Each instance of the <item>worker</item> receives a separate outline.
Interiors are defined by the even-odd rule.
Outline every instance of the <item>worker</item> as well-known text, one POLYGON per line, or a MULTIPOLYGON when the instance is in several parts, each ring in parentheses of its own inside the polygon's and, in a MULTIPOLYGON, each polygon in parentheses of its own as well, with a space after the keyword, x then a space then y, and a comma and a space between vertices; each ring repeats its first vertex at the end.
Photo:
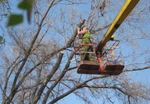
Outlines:
POLYGON ((115 57, 115 55, 114 50, 110 49, 109 48, 107 57, 110 59, 114 59, 115 57))
MULTIPOLYGON (((84 26, 80 29, 79 27, 77 30, 77 32, 80 38, 82 38, 82 44, 90 44, 91 43, 90 36, 90 31, 86 28, 88 27, 84 26)), ((87 45, 83 45, 82 47, 82 51, 85 52, 85 53, 81 54, 81 60, 86 60, 93 61, 94 60, 92 56, 92 53, 88 53, 86 54, 86 52, 92 52, 92 47, 87 45)))

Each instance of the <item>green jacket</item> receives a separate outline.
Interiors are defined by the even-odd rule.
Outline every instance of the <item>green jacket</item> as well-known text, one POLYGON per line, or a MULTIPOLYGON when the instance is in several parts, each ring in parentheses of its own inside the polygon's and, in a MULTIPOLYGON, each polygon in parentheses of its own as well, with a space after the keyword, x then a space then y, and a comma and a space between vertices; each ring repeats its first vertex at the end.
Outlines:
POLYGON ((82 42, 90 42, 90 31, 88 29, 87 32, 83 35, 82 40, 82 42))

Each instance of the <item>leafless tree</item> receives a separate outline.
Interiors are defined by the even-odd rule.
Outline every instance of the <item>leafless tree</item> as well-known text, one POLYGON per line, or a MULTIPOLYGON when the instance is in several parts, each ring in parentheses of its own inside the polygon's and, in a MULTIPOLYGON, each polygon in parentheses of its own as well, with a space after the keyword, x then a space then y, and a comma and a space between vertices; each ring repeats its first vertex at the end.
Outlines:
POLYGON ((128 17, 120 27, 115 34, 115 37, 120 40, 121 51, 121 59, 125 61, 125 67, 122 73, 118 76, 102 75, 81 75, 76 73, 77 64, 71 60, 74 58, 74 53, 72 45, 77 35, 76 28, 86 24, 91 31, 94 42, 99 42, 108 28, 122 5, 114 5, 115 3, 123 4, 125 0, 78 0, 74 1, 68 0, 47 0, 43 1, 39 0, 34 0, 34 4, 32 16, 32 22, 28 25, 23 24, 13 27, 5 28, 6 33, 6 45, 0 51, 0 68, 1 72, 0 87, 1 100, 2 104, 50 104, 61 103, 60 100, 72 94, 88 104, 97 103, 94 101, 102 100, 98 103, 104 104, 107 103, 114 104, 119 101, 123 104, 142 104, 143 102, 148 104, 150 101, 150 89, 147 84, 136 81, 132 76, 135 71, 150 70, 150 56, 149 58, 150 49, 148 45, 144 45, 143 41, 149 42, 150 38, 148 28, 145 24, 150 21, 147 15, 150 15, 149 8, 150 4, 148 0, 140 1, 132 13, 128 17), (105 1, 105 6, 101 12, 100 10, 100 5, 101 7, 105 1))

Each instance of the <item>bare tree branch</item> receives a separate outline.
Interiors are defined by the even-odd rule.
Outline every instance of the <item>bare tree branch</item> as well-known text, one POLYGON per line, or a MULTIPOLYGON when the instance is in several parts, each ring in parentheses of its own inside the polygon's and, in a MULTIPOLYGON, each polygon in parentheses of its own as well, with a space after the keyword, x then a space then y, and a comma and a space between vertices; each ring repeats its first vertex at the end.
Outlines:
POLYGON ((38 91, 37 95, 33 100, 31 103, 33 104, 38 103, 36 102, 40 99, 42 92, 43 94, 44 89, 49 81, 53 75, 57 70, 58 69, 62 59, 63 55, 63 53, 61 53, 56 64, 55 65, 52 70, 47 76, 44 80, 41 86, 38 91))
POLYGON ((150 66, 146 66, 146 67, 139 68, 135 68, 130 70, 126 69, 122 71, 124 72, 131 72, 144 70, 150 70, 150 66))
POLYGON ((62 95, 61 95, 50 102, 49 104, 53 104, 57 102, 59 100, 63 98, 76 90, 82 88, 83 85, 95 79, 105 78, 109 76, 101 76, 99 77, 95 77, 87 80, 82 83, 77 84, 74 88, 71 89, 67 92, 62 95))
POLYGON ((39 23, 38 29, 32 41, 31 42, 30 46, 25 56, 24 57, 23 61, 19 69, 18 70, 18 71, 15 76, 12 87, 11 92, 9 96, 9 100, 8 98, 7 103, 10 103, 12 100, 17 90, 17 88, 15 88, 16 83, 20 73, 24 66, 29 56, 35 42, 38 36, 41 29, 42 23, 43 25, 44 20, 46 17, 51 7, 52 7, 55 0, 52 0, 50 4, 49 5, 49 6, 42 19, 41 20, 40 25, 39 23))

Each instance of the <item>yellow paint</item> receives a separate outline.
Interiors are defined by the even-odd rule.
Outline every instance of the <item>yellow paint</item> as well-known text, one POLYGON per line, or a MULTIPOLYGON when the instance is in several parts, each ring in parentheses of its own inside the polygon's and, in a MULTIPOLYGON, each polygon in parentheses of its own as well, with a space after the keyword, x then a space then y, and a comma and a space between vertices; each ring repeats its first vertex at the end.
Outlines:
POLYGON ((121 25, 121 24, 125 19, 128 15, 133 9, 139 1, 140 0, 126 0, 120 11, 116 17, 107 31, 105 35, 101 41, 103 43, 105 43, 110 40, 111 37, 117 29, 116 27, 115 29, 115 25, 121 25))

